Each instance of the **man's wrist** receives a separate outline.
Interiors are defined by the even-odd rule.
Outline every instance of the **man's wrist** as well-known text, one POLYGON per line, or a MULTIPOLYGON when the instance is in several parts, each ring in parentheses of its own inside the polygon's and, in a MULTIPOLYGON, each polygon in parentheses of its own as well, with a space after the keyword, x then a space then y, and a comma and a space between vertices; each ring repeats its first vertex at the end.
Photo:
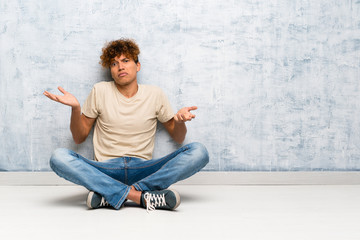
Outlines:
POLYGON ((81 106, 79 105, 75 105, 77 106, 72 106, 72 111, 74 111, 72 112, 81 111, 81 106))
POLYGON ((176 121, 174 118, 175 125, 180 126, 185 125, 185 122, 183 121, 176 121))

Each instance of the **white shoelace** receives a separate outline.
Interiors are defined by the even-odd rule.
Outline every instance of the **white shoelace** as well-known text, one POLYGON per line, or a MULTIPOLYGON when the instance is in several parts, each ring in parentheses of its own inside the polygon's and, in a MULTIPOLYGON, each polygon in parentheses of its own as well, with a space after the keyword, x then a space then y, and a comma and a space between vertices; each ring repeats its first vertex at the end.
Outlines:
POLYGON ((146 208, 147 212, 154 211, 156 208, 157 207, 165 206, 166 204, 165 198, 165 194, 153 194, 146 192, 144 195, 144 199, 146 202, 146 208))
POLYGON ((106 201, 104 197, 102 197, 101 200, 99 207, 107 207, 111 205, 106 201))

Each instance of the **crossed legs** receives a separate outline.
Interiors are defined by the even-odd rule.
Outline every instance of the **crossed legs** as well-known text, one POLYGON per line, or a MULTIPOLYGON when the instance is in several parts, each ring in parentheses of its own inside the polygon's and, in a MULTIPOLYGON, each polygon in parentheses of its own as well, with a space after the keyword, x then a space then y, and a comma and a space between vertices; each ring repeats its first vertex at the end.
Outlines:
POLYGON ((209 162, 209 156, 205 147, 199 143, 191 143, 182 147, 176 151, 160 159, 145 160, 131 157, 122 157, 100 162, 89 160, 70 150, 66 149, 59 149, 55 150, 50 160, 50 166, 58 175, 76 184, 84 186, 89 190, 97 193, 104 197, 107 202, 116 209, 120 208, 127 198, 140 205, 143 192, 150 191, 162 190, 179 181, 186 179, 202 169, 209 162))

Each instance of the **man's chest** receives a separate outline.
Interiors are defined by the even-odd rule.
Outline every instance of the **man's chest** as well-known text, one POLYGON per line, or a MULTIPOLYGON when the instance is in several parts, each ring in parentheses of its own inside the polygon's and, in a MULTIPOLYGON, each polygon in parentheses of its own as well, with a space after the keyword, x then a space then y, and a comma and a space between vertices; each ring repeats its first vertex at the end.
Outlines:
POLYGON ((156 111, 156 107, 150 104, 141 103, 143 104, 133 104, 117 105, 109 106, 100 113, 99 119, 106 128, 115 132, 119 131, 125 133, 139 133, 149 131, 156 125, 157 120, 156 111))

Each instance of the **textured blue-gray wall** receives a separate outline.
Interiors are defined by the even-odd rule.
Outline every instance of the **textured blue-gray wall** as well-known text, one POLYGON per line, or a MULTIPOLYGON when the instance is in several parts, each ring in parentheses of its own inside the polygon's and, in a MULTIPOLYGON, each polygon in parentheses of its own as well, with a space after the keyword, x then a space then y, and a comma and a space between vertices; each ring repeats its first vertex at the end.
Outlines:
MULTIPOLYGON (((93 154, 91 138, 79 146, 73 145, 69 127, 70 109, 48 99, 41 94, 45 90, 56 92, 59 84, 72 93, 83 103, 95 82, 109 79, 108 71, 101 68, 98 62, 104 43, 122 37, 134 38, 140 44, 142 69, 139 76, 139 83, 159 85, 167 92, 174 109, 190 105, 198 105, 197 118, 188 124, 188 136, 186 142, 199 141, 207 145, 212 159, 205 169, 217 171, 256 170, 267 171, 360 170, 360 0, 246 0, 242 1, 196 0, 151 1, 129 0, 118 1, 40 0, 17 1, 2 0, 0 7, 0 170, 16 171, 25 170, 33 171, 50 169, 48 162, 52 151, 59 146, 71 148, 90 158, 93 154)), ((159 128, 154 157, 162 156, 176 148, 162 128, 159 128)))

